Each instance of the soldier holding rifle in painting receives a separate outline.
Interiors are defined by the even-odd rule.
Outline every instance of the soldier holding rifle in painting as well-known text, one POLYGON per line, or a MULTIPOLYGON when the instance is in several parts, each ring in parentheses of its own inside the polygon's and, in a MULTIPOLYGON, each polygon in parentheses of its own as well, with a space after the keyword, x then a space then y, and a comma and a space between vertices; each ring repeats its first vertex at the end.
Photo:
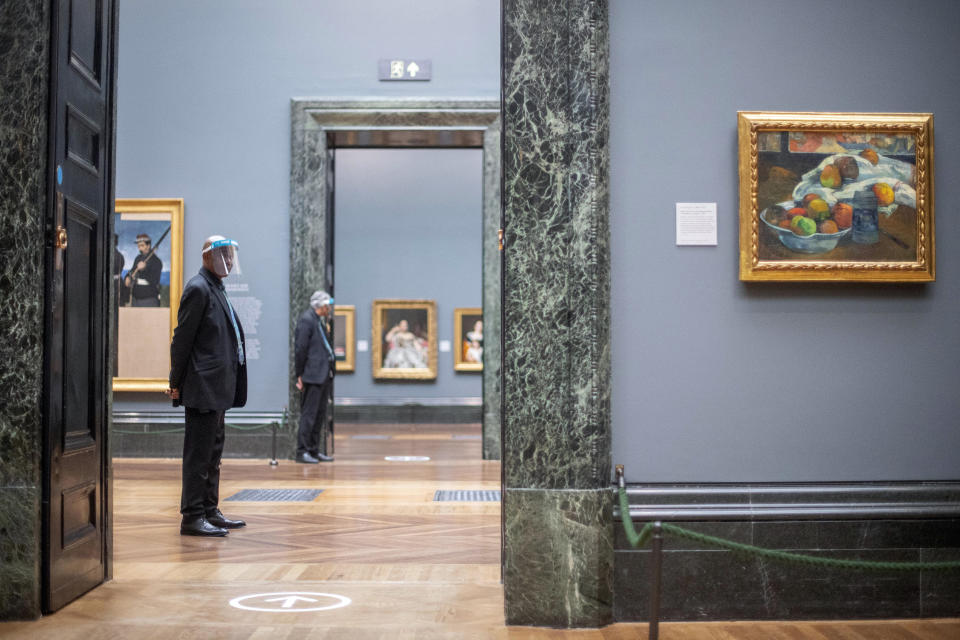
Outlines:
POLYGON ((140 307, 160 307, 160 282, 162 270, 162 261, 156 255, 156 251, 160 244, 169 232, 169 227, 157 242, 156 246, 152 246, 151 237, 143 232, 136 237, 139 254, 134 258, 132 266, 124 280, 125 287, 130 293, 130 298, 127 306, 140 307))

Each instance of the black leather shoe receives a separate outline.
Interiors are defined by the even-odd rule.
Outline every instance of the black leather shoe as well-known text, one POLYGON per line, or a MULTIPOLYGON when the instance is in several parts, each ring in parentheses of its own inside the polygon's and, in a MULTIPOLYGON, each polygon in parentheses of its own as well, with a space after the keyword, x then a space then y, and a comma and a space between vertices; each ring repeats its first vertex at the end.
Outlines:
POLYGON ((220 537, 228 535, 227 529, 212 524, 204 516, 199 516, 191 519, 184 519, 181 524, 180 531, 181 535, 220 537))
POLYGON ((318 452, 319 453, 313 455, 319 462, 334 462, 334 457, 330 456, 318 452))
POLYGON ((232 520, 225 517, 219 509, 212 512, 208 512, 206 516, 207 521, 214 526, 226 529, 234 529, 246 526, 245 520, 232 520))
POLYGON ((300 463, 309 464, 317 464, 319 461, 319 459, 306 452, 305 452, 296 456, 296 462, 300 463))

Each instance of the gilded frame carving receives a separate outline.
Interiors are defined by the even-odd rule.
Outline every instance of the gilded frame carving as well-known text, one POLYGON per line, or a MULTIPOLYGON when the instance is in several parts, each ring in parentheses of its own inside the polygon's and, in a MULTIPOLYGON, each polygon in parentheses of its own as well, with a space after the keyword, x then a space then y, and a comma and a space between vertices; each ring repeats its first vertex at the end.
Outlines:
POLYGON ((374 380, 434 380, 437 376, 437 327, 436 302, 431 300, 376 299, 372 305, 372 369, 374 380))
POLYGON ((355 307, 351 305, 335 305, 333 316, 334 331, 333 336, 333 346, 336 362, 336 373, 355 373, 356 360, 355 319, 355 307), (338 322, 338 318, 343 318, 342 323, 338 322))
MULTIPOLYGON (((475 332, 475 321, 482 322, 483 313, 482 308, 454 308, 454 328, 453 333, 455 341, 454 348, 454 370, 462 372, 482 372, 483 368, 482 355, 480 356, 479 361, 472 359, 470 350, 473 336, 467 334, 475 332)), ((483 344, 482 337, 482 323, 479 341, 480 354, 482 354, 483 344)))
POLYGON ((168 388, 169 364, 169 347, 177 321, 178 308, 183 286, 183 226, 184 204, 182 198, 116 198, 115 203, 115 230, 117 245, 114 249, 113 267, 114 297, 114 334, 111 338, 114 368, 112 391, 162 392, 168 388), (141 233, 152 234, 151 247, 163 263, 169 261, 161 271, 159 307, 139 307, 133 303, 133 292, 124 283, 138 249, 135 243, 130 248, 131 240, 141 233), (130 347, 135 348, 138 341, 143 343, 144 353, 130 352, 130 347), (122 262, 123 268, 118 274, 117 269, 122 262), (164 227, 168 227, 168 233, 164 236, 164 227), (148 340, 141 340, 145 333, 148 340))
POLYGON ((738 111, 740 280, 745 281, 810 281, 927 282, 935 280, 933 114, 924 113, 818 113, 738 111), (822 203, 802 202, 800 195, 822 203))

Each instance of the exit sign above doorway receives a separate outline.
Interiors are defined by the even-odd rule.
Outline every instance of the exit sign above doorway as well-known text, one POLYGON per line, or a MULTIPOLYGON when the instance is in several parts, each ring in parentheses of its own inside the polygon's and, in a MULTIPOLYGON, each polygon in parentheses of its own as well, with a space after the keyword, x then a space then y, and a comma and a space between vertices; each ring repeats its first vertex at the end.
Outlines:
POLYGON ((390 59, 379 59, 378 64, 378 80, 383 81, 430 81, 432 73, 432 61, 428 59, 407 59, 394 58, 390 59))

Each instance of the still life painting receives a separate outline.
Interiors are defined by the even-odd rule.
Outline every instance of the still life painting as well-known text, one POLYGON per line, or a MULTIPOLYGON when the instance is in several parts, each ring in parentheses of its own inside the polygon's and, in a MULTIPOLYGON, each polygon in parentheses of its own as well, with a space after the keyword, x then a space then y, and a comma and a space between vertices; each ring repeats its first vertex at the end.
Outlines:
POLYGON ((934 281, 933 157, 932 114, 802 113, 740 112, 738 120, 740 197, 740 280, 934 281))

